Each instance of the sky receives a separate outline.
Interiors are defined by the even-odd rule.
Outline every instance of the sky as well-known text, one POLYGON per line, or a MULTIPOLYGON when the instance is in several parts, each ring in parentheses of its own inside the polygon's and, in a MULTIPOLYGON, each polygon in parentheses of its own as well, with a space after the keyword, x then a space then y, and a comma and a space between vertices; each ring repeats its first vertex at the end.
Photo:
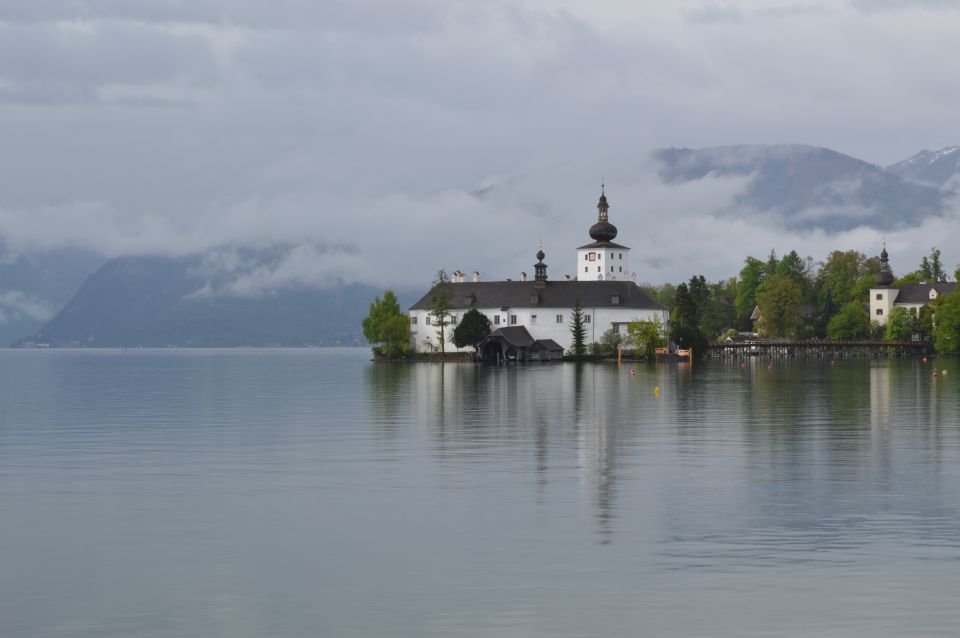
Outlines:
MULTIPOLYGON (((728 206, 745 181, 718 179, 683 185, 661 184, 649 156, 653 148, 792 143, 823 146, 884 166, 920 151, 958 144, 956 60, 960 59, 960 0, 709 1, 397 0, 43 0, 0 0, 0 234, 12 249, 25 253, 67 246, 91 249, 107 257, 141 253, 186 254, 236 244, 286 242, 300 245, 289 261, 259 279, 264 287, 291 281, 320 285, 337 279, 412 286, 427 285, 438 269, 480 271, 488 278, 516 277, 531 268, 541 241, 554 277, 574 272, 574 247, 586 242, 603 178, 620 241, 632 247, 639 281, 675 282, 700 272, 715 280, 736 274, 745 255, 792 250, 822 260, 830 250, 854 248, 873 254, 885 233, 867 226, 840 233, 788 231, 767 220, 730 216, 728 206)), ((888 237, 893 254, 911 265, 938 243, 949 266, 960 261, 958 217, 947 215, 888 237)))

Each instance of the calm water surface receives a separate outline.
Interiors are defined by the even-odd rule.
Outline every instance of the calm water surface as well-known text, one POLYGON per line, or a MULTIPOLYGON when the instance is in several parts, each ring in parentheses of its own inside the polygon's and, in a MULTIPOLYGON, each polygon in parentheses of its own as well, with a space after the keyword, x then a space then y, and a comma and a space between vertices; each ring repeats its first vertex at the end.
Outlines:
POLYGON ((791 362, 768 371, 765 364, 639 365, 631 378, 628 366, 553 364, 498 368, 457 365, 372 365, 366 351, 350 350, 130 351, 0 351, 0 637, 145 636, 956 636, 960 628, 960 361, 938 361, 950 374, 935 381, 921 361, 791 362))

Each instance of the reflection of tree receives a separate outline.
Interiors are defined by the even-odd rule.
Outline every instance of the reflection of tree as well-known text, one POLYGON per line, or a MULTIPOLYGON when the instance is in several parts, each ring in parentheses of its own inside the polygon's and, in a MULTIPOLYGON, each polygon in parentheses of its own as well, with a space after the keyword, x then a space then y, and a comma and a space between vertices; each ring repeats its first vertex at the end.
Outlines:
POLYGON ((581 462, 587 482, 593 489, 593 498, 598 510, 597 515, 602 544, 611 543, 615 513, 615 482, 616 426, 610 409, 616 407, 610 395, 617 387, 617 373, 604 366, 589 364, 589 379, 591 383, 589 389, 584 388, 587 378, 587 364, 577 364, 574 373, 574 413, 580 450, 581 462))
POLYGON ((371 424, 386 438, 393 438, 397 422, 404 416, 409 408, 410 382, 414 364, 402 363, 376 363, 368 365, 365 371, 365 384, 366 404, 372 409, 371 424))

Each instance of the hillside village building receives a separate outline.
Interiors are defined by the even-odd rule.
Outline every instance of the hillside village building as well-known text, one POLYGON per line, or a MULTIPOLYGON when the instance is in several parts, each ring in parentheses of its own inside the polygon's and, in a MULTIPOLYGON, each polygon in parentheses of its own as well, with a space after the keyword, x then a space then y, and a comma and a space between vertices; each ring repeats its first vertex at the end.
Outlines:
POLYGON ((892 285, 895 279, 889 263, 889 258, 885 245, 880 255, 880 270, 876 276, 877 287, 870 288, 869 314, 872 321, 886 326, 889 317, 893 310, 898 307, 913 309, 919 314, 921 308, 934 300, 939 296, 953 292, 957 286, 957 282, 941 282, 909 284, 904 284, 897 288, 892 285))
MULTIPOLYGON (((479 273, 474 272, 473 281, 468 282, 465 275, 457 271, 448 285, 451 293, 451 324, 447 328, 447 352, 459 351, 450 340, 455 325, 468 310, 476 308, 490 319, 494 340, 499 343, 505 356, 528 350, 548 356, 560 349, 566 350, 572 346, 571 321, 573 307, 578 299, 583 311, 587 343, 598 342, 605 331, 612 328, 624 335, 629 322, 658 319, 666 327, 669 316, 667 309, 636 286, 629 265, 629 248, 616 243, 617 228, 609 222, 607 197, 603 191, 598 202, 598 220, 589 230, 592 242, 576 249, 577 279, 549 280, 542 247, 536 254, 535 275, 531 282, 523 273, 520 281, 480 281, 479 273)), ((439 350, 437 326, 431 324, 430 308, 433 289, 411 307, 409 313, 414 348, 418 353, 439 350)))

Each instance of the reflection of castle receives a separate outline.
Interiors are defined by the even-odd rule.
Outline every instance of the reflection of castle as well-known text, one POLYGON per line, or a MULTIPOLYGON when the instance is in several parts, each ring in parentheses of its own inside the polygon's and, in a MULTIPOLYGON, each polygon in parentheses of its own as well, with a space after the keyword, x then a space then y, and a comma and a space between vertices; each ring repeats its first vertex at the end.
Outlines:
POLYGON ((925 282, 914 284, 904 284, 899 287, 893 287, 894 276, 889 263, 887 250, 884 244, 880 257, 880 270, 876 276, 877 287, 871 288, 870 293, 870 317, 872 321, 886 326, 889 316, 895 308, 900 307, 919 313, 921 308, 941 295, 953 292, 957 287, 957 282, 925 282))
MULTIPOLYGON (((480 281, 479 273, 475 272, 471 283, 459 271, 455 273, 449 286, 452 325, 446 328, 445 333, 448 340, 457 321, 470 309, 477 309, 488 317, 493 330, 515 327, 524 331, 531 340, 552 340, 565 349, 570 347, 572 340, 570 328, 571 310, 578 300, 583 310, 588 342, 597 342, 610 327, 623 333, 627 324, 634 321, 659 319, 665 327, 668 319, 668 310, 640 289, 632 279, 634 274, 629 267, 629 248, 616 243, 617 229, 609 220, 607 197, 602 192, 598 204, 598 220, 589 230, 592 242, 576 249, 576 279, 548 280, 544 250, 538 250, 534 280, 528 281, 524 272, 519 281, 480 281)), ((431 324, 430 306, 438 289, 434 288, 411 307, 409 314, 415 350, 422 352, 438 349, 438 327, 431 324)), ((457 350, 452 343, 445 347, 449 351, 457 350)))

